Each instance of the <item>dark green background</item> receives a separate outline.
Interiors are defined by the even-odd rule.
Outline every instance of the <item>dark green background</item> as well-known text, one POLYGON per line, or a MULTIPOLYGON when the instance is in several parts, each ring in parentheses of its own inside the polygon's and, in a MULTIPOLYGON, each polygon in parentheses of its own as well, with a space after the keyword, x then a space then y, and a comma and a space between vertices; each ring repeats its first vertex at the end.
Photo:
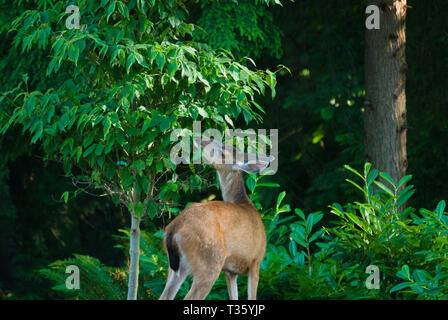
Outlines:
MULTIPOLYGON (((259 127, 279 129, 279 171, 271 180, 280 184, 282 190, 287 190, 287 202, 305 212, 321 210, 326 214, 329 205, 335 201, 343 203, 354 199, 353 188, 348 188, 342 166, 347 163, 360 170, 363 163, 363 136, 362 119, 364 71, 364 3, 356 0, 297 0, 293 3, 284 1, 283 6, 264 7, 248 0, 241 0, 238 5, 228 1, 204 1, 202 5, 188 2, 191 20, 209 32, 208 36, 198 33, 197 38, 219 47, 225 46, 238 57, 251 56, 260 69, 269 68, 273 71, 280 64, 286 65, 292 72, 278 74, 277 98, 264 97, 260 102, 266 110, 265 122, 259 127)), ((35 272, 55 260, 68 257, 73 253, 87 254, 98 258, 107 265, 121 265, 123 260, 122 250, 112 248, 116 241, 112 236, 120 229, 129 225, 128 214, 107 200, 83 195, 66 205, 59 199, 62 192, 71 188, 71 181, 64 178, 62 168, 54 162, 44 166, 39 145, 30 145, 28 137, 22 135, 20 129, 15 129, 0 138, 0 297, 27 298, 47 298, 50 294, 50 286, 35 272)), ((448 4, 445 0, 409 1, 407 24, 407 48, 408 168, 417 191, 409 204, 416 207, 434 208, 440 200, 446 198, 448 185, 447 147, 448 127, 447 115, 448 27, 446 20, 448 4)), ((10 51, 12 35, 7 33, 7 23, 26 8, 32 7, 32 1, 18 3, 0 0, 0 39, 1 43, 0 84, 3 90, 8 89, 21 72, 12 69, 10 51)), ((182 204, 207 197, 210 193, 220 194, 214 189, 182 199, 182 204)), ((43 73, 30 54, 26 71, 43 73)), ((267 203, 272 203, 277 193, 267 192, 265 196, 267 203)), ((150 228, 163 228, 163 221, 157 221, 150 228)))

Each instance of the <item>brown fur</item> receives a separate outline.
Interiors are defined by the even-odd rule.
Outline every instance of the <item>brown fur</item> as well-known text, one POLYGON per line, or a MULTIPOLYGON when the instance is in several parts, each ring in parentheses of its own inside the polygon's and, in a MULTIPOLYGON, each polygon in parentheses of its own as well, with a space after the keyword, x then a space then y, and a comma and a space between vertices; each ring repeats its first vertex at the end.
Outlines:
POLYGON ((195 142, 203 147, 211 146, 215 152, 207 154, 206 159, 217 168, 224 201, 215 201, 204 203, 196 203, 189 206, 166 227, 164 243, 169 255, 170 265, 167 283, 160 299, 173 299, 188 274, 193 273, 193 284, 185 299, 205 299, 222 270, 225 272, 230 299, 238 299, 237 281, 237 275, 248 273, 248 299, 256 299, 260 265, 265 253, 266 245, 266 238, 263 223, 259 214, 247 196, 241 170, 251 173, 256 172, 266 167, 273 157, 257 157, 255 162, 244 161, 248 155, 240 153, 230 146, 203 137, 195 142), (223 164, 222 158, 233 157, 233 164, 223 164))
POLYGON ((213 265, 217 259, 222 260, 222 270, 239 274, 247 273, 252 264, 264 256, 266 242, 265 237, 264 226, 258 213, 251 203, 237 204, 220 201, 212 201, 205 203, 194 203, 186 209, 168 225, 165 232, 178 235, 180 239, 178 244, 183 252, 187 257, 188 263, 194 274, 194 269, 197 264, 213 265))
MULTIPOLYGON (((238 203, 219 201, 192 204, 187 208, 166 227, 165 234, 175 235, 178 240, 173 240, 173 245, 184 255, 187 265, 194 277, 192 289, 185 299, 204 299, 222 270, 227 273, 228 277, 239 274, 249 273, 251 287, 249 291, 250 298, 255 299, 259 268, 261 261, 265 254, 266 242, 264 227, 260 215, 248 198, 245 191, 241 172, 220 170, 220 176, 227 176, 231 185, 227 191, 230 198, 238 203)), ((167 298, 165 294, 160 299, 167 298)))

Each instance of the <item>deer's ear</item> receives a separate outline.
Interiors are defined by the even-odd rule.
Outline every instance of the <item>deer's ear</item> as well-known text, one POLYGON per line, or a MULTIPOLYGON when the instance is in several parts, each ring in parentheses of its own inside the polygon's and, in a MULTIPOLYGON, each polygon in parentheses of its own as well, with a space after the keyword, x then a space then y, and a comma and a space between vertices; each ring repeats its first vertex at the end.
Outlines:
POLYGON ((205 137, 200 138, 195 138, 193 141, 196 146, 202 148, 202 154, 203 158, 210 164, 222 164, 224 161, 224 145, 220 142, 216 140, 205 137))
POLYGON ((257 163, 246 163, 239 165, 237 165, 237 168, 247 173, 259 173, 259 172, 267 167, 269 163, 259 162, 257 163))
POLYGON ((256 158, 258 158, 254 161, 250 161, 244 162, 240 164, 236 164, 237 169, 239 169, 247 173, 258 173, 267 167, 271 161, 272 162, 275 158, 273 156, 269 156, 257 155, 256 158))

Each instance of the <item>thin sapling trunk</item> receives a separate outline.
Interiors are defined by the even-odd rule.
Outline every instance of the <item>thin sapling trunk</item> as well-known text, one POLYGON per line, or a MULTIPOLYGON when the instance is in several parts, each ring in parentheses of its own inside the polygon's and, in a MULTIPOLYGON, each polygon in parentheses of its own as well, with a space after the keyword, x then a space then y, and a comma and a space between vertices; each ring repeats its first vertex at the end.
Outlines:
POLYGON ((131 218, 130 243, 130 248, 129 252, 130 258, 129 277, 128 284, 128 293, 127 300, 136 300, 137 298, 138 285, 139 271, 139 266, 140 244, 140 219, 133 210, 131 213, 131 218))

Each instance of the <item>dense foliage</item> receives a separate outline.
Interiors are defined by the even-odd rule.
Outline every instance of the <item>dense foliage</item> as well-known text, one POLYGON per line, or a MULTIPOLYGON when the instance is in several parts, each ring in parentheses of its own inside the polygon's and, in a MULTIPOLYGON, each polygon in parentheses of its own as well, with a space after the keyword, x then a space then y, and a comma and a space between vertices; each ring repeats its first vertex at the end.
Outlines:
MULTIPOLYGON (((362 117, 363 113, 364 3, 354 0, 342 2, 333 0, 295 1, 246 0, 166 1, 128 0, 78 1, 85 30, 66 30, 65 23, 67 1, 38 0, 0 1, 0 57, 0 123, 5 132, 0 137, 0 271, 0 298, 35 298, 122 299, 127 293, 129 208, 143 214, 139 299, 157 299, 165 284, 167 263, 161 240, 163 227, 190 202, 221 199, 213 171, 201 166, 173 166, 162 157, 168 152, 170 131, 191 126, 192 120, 202 120, 207 127, 246 127, 249 120, 252 127, 279 128, 279 172, 274 176, 246 176, 247 188, 263 215, 269 243, 260 276, 259 297, 277 299, 429 299, 447 299, 447 216, 445 210, 447 168, 445 88, 440 80, 447 77, 445 12, 448 4, 441 0, 430 3, 409 0, 407 24, 408 96, 408 159, 412 185, 401 191, 399 181, 390 181, 367 166, 359 175, 344 169, 344 163, 358 169, 363 167, 362 117), (65 291, 65 265, 76 264, 82 269, 80 291, 65 291), (366 289, 366 267, 376 264, 381 272, 380 290, 366 289), (132 189, 141 194, 138 202, 123 201, 132 189), (157 191, 147 198, 150 185, 157 191), (284 68, 274 74, 279 65, 286 65, 291 71, 284 68), (102 197, 106 191, 119 197, 102 197), (349 173, 352 184, 345 182, 349 173)), ((212 289, 209 299, 225 299, 228 293, 222 276, 212 289)), ((246 278, 239 277, 240 297, 246 296, 246 278)), ((190 281, 182 286, 179 297, 186 295, 190 281)))
MULTIPOLYGON (((58 22, 66 15, 63 2, 57 2, 48 11, 28 10, 12 22, 11 27, 17 32, 13 42, 15 48, 27 52, 35 46, 51 52, 51 57, 40 62, 49 64, 45 73, 52 81, 38 87, 28 85, 28 74, 14 89, 3 93, 3 134, 11 125, 21 125, 31 136, 31 144, 41 140, 46 158, 62 161, 67 176, 75 176, 76 169, 82 173, 78 182, 105 189, 117 202, 121 201, 140 216, 147 214, 152 218, 158 213, 157 199, 179 201, 177 192, 182 186, 175 176, 172 180, 160 180, 159 176, 175 171, 175 166, 169 161, 170 135, 173 129, 191 129, 193 120, 201 120, 210 127, 224 128, 241 114, 247 123, 259 115, 255 112, 264 111, 254 100, 255 94, 264 93, 266 84, 274 90, 275 76, 272 72, 257 72, 234 60, 224 52, 215 52, 206 45, 188 40, 194 29, 194 25, 183 22, 186 10, 181 3, 161 1, 147 7, 141 2, 130 1, 128 5, 114 1, 87 1, 79 8, 86 12, 82 19, 89 27, 85 30, 67 29, 58 22), (60 73, 56 72, 61 68, 65 69, 60 73), (158 195, 153 190, 161 190, 158 195)), ((66 202, 69 194, 64 192, 66 202)))
MULTIPOLYGON (((267 299, 416 299, 448 299, 448 216, 445 211, 445 201, 441 201, 435 210, 407 208, 400 212, 401 204, 414 194, 412 184, 398 192, 400 185, 411 180, 411 176, 406 176, 396 186, 392 183, 386 185, 379 181, 380 175, 388 181, 388 174, 370 170, 370 164, 366 164, 363 174, 347 166, 359 181, 348 179, 360 192, 360 200, 342 206, 336 202, 328 209, 339 218, 328 226, 322 224, 323 212, 305 213, 296 208, 290 216, 291 206, 283 203, 285 192, 279 193, 276 203, 263 207, 255 189, 280 187, 278 185, 261 182, 265 179, 251 175, 247 177, 246 183, 255 204, 261 211, 268 237, 268 249, 260 273, 260 298, 267 299), (370 265, 376 265, 380 271, 380 289, 367 289, 365 283, 369 275, 365 269, 370 265), (378 185, 376 193, 372 185, 378 185)), ((39 272, 51 280, 55 285, 54 289, 61 292, 63 297, 83 299, 113 299, 119 297, 120 286, 126 274, 123 269, 101 266, 99 261, 91 257, 75 255, 73 259, 56 262, 39 272), (65 279, 65 267, 71 264, 79 265, 84 271, 81 282, 85 284, 79 291, 68 290, 59 284, 65 279)), ((148 299, 159 298, 165 284, 168 262, 161 246, 162 232, 144 234, 142 250, 142 281, 146 290, 142 293, 148 299)), ((212 289, 209 299, 228 299, 225 281, 222 276, 212 289)), ((247 288, 245 276, 240 278, 239 294, 245 296, 247 288)), ((191 283, 187 281, 182 287, 178 297, 184 297, 191 283)), ((124 241, 128 237, 118 237, 124 241)), ((125 290, 121 285, 121 292, 125 290)))
MULTIPOLYGON (((131 259, 129 285, 129 297, 135 297, 135 280, 138 276, 139 225, 142 218, 147 216, 151 219, 165 211, 171 212, 172 202, 178 202, 181 190, 186 192, 191 184, 184 183, 170 158, 173 129, 188 131, 195 120, 202 120, 205 126, 223 130, 241 115, 247 124, 253 119, 259 120, 262 109, 255 100, 255 94, 264 94, 266 86, 270 86, 274 98, 275 72, 253 71, 223 51, 215 51, 205 44, 190 40, 196 27, 184 21, 186 9, 181 1, 127 2, 103 0, 80 2, 78 10, 83 13, 83 28, 69 28, 59 22, 67 15, 63 1, 47 4, 44 0, 37 9, 25 11, 10 24, 11 31, 15 33, 12 50, 21 50, 21 54, 37 47, 37 52, 50 53, 50 57, 41 59, 39 63, 47 66, 45 74, 51 80, 36 87, 32 85, 34 78, 40 78, 39 74, 24 74, 22 80, 13 89, 3 92, 1 99, 4 103, 0 121, 3 135, 11 126, 18 126, 31 135, 31 144, 40 141, 45 155, 44 159, 62 162, 66 177, 71 177, 76 188, 74 195, 94 187, 111 196, 114 203, 126 206, 132 216, 132 227, 136 238, 130 237, 131 259)), ((65 191, 61 197, 67 203, 71 193, 65 191)))

